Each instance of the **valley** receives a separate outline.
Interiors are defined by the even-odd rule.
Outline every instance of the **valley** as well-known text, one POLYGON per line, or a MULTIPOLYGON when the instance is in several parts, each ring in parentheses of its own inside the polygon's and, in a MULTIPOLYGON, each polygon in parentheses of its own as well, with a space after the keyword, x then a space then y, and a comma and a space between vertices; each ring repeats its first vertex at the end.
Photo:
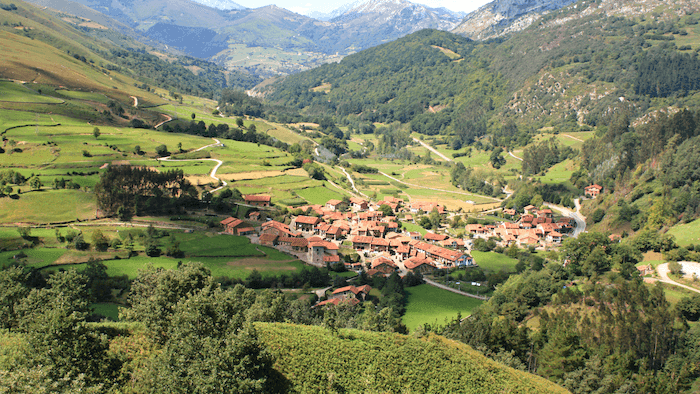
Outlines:
POLYGON ((359 6, 325 23, 277 7, 217 9, 198 4, 187 19, 176 11, 191 4, 185 0, 168 5, 154 1, 137 6, 126 1, 111 9, 92 1, 2 4, 0 14, 0 108, 0 388, 15 392, 479 392, 694 392, 699 384, 700 290, 695 273, 700 257, 700 175, 697 171, 700 111, 700 7, 692 2, 621 1, 543 2, 524 12, 516 1, 496 2, 465 18, 463 24, 497 11, 507 18, 467 38, 454 32, 462 16, 401 1, 359 6), (379 22, 367 26, 369 8, 395 14, 390 31, 379 22), (407 8, 428 19, 400 19, 407 8))

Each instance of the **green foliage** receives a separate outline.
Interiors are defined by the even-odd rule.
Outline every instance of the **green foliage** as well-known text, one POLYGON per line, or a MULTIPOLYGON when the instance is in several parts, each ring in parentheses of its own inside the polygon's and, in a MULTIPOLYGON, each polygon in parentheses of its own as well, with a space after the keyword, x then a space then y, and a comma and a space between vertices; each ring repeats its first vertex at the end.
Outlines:
POLYGON ((119 209, 123 208, 121 216, 126 217, 133 213, 158 212, 164 209, 168 209, 169 202, 184 204, 190 203, 196 195, 196 190, 185 178, 182 170, 170 170, 163 172, 159 172, 143 167, 119 166, 111 166, 102 175, 95 187, 95 193, 97 200, 98 206, 106 212, 112 214, 117 214, 119 209))
POLYGON ((528 146, 523 153, 522 169, 523 173, 529 175, 538 174, 547 170, 556 164, 574 156, 574 150, 570 147, 562 148, 556 138, 551 138, 550 140, 546 140, 534 145, 528 146))
POLYGON ((290 391, 359 392, 400 392, 404 391, 419 392, 493 393, 511 390, 521 393, 548 392, 563 392, 561 388, 542 380, 530 377, 522 372, 511 369, 487 359, 465 346, 436 336, 417 338, 388 333, 379 334, 353 330, 339 329, 336 335, 330 335, 322 328, 298 326, 285 324, 258 324, 260 339, 269 347, 276 359, 279 372, 289 378, 290 391), (348 368, 347 365, 355 365, 358 359, 364 360, 367 368, 348 368), (392 363, 386 363, 385 359, 392 359, 392 363), (313 360, 324 360, 320 364, 313 360))

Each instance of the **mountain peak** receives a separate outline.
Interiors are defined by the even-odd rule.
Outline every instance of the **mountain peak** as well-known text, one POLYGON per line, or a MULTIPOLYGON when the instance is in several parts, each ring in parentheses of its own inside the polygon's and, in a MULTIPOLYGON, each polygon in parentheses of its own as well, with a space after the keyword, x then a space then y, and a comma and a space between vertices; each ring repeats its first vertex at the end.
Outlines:
POLYGON ((246 9, 246 7, 234 2, 230 0, 193 0, 194 2, 213 8, 223 10, 239 10, 246 9))

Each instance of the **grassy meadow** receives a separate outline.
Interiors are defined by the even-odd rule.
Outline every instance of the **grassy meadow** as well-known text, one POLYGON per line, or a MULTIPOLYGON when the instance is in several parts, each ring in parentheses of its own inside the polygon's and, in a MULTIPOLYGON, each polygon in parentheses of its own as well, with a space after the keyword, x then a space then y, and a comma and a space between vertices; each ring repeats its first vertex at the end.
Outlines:
POLYGON ((406 312, 403 318, 404 324, 412 331, 424 324, 444 324, 454 318, 459 314, 463 317, 469 316, 472 310, 481 304, 483 301, 461 295, 445 290, 434 287, 427 284, 423 284, 418 286, 407 288, 408 300, 406 308, 406 312))

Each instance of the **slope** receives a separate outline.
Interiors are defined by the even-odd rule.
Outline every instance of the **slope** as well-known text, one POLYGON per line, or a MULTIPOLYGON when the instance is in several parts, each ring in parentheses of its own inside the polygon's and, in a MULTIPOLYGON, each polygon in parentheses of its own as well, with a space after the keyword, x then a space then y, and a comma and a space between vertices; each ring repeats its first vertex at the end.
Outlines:
POLYGON ((353 330, 341 330, 335 335, 325 328, 284 324, 257 324, 259 337, 276 358, 276 368, 288 381, 290 391, 299 392, 319 391, 334 392, 427 392, 496 393, 510 392, 527 393, 566 393, 564 389, 539 377, 509 368, 490 360, 463 344, 437 336, 419 338, 389 333, 377 333, 353 330))

